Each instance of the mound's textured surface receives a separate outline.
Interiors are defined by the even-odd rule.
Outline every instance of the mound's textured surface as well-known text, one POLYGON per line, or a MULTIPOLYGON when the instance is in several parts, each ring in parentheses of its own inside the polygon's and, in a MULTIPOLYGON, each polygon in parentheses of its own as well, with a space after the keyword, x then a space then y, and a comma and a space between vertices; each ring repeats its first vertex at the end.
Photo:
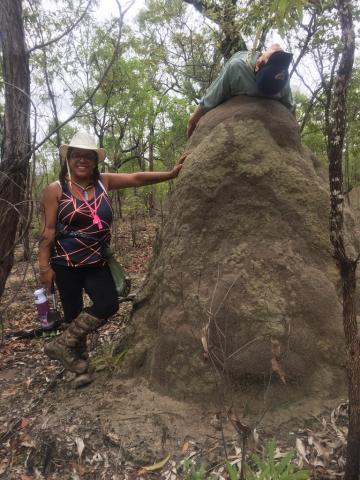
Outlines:
POLYGON ((277 101, 244 97, 235 97, 203 117, 188 146, 191 153, 178 179, 168 219, 157 247, 150 273, 136 306, 133 321, 135 333, 123 367, 127 373, 140 372, 150 380, 153 387, 171 396, 210 399, 217 390, 213 364, 226 371, 236 397, 255 410, 257 400, 263 402, 266 391, 266 409, 285 402, 301 404, 309 397, 325 400, 343 393, 345 380, 341 307, 335 286, 336 270, 331 257, 328 236, 328 196, 326 179, 322 173, 318 173, 311 156, 302 149, 296 123, 290 113, 277 101), (210 358, 205 353, 207 343, 210 350, 210 358), (283 372, 286 380, 286 385, 280 379, 283 372))

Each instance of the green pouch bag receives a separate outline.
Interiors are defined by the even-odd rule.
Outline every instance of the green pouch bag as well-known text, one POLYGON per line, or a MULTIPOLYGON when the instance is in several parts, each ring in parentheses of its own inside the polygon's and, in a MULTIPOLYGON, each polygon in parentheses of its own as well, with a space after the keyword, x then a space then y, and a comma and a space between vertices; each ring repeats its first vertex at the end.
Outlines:
POLYGON ((130 279, 126 274, 125 270, 123 268, 118 262, 115 257, 113 252, 109 246, 106 246, 103 250, 103 255, 106 260, 109 267, 116 287, 117 293, 119 297, 126 297, 130 292, 130 288, 131 284, 130 279))

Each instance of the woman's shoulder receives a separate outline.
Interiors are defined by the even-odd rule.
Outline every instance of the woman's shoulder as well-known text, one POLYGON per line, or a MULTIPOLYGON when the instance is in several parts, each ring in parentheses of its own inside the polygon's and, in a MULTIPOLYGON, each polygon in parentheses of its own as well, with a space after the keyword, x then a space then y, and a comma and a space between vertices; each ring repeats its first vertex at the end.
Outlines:
POLYGON ((109 190, 109 175, 106 173, 101 173, 99 177, 98 182, 103 190, 104 190, 106 194, 109 190))
POLYGON ((43 199, 52 199, 56 198, 58 200, 60 199, 62 192, 62 186, 59 180, 52 182, 45 187, 43 191, 43 199))

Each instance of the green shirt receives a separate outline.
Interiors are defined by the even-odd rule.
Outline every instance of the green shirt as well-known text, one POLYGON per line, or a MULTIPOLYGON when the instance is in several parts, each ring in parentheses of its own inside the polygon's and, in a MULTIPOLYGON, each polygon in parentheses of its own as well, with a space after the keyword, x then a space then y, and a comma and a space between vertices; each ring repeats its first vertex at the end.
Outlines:
POLYGON ((295 106, 292 95, 289 80, 281 91, 274 95, 268 96, 261 93, 257 88, 254 71, 257 58, 260 56, 260 53, 254 53, 241 51, 234 54, 224 66, 216 80, 210 86, 200 101, 201 108, 206 112, 234 96, 241 95, 245 95, 270 98, 278 100, 286 106, 290 111, 294 112, 295 106))

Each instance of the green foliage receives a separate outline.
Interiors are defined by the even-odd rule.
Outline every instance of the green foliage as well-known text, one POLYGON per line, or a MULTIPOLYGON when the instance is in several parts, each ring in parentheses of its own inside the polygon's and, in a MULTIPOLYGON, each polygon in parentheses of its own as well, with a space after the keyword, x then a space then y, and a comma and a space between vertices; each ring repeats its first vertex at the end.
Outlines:
MULTIPOLYGON (((360 184, 360 143, 358 133, 360 129, 360 65, 358 61, 354 66, 353 75, 348 89, 347 108, 347 128, 344 155, 344 170, 345 186, 346 190, 350 190, 351 188, 360 184)), ((324 92, 321 92, 309 115, 302 132, 302 140, 326 167, 327 164, 326 127, 326 117, 324 105, 326 104, 326 96, 324 92)), ((297 108, 297 117, 301 125, 309 104, 309 98, 305 95, 299 92, 295 92, 295 97, 297 108)))
MULTIPOLYGON (((305 45, 306 59, 299 64, 314 63, 314 85, 309 85, 309 90, 321 87, 310 113, 306 113, 312 93, 297 94, 298 118, 306 120, 302 134, 303 140, 325 164, 327 155, 324 132, 327 117, 326 103, 331 91, 331 68, 341 44, 337 17, 334 13, 334 0, 311 2, 304 0, 247 0, 205 2, 201 13, 183 0, 147 0, 146 6, 131 25, 124 25, 118 57, 89 104, 83 109, 73 123, 61 129, 60 137, 54 136, 39 151, 35 169, 37 175, 43 175, 43 181, 38 183, 38 189, 57 177, 59 169, 57 142, 67 142, 79 126, 96 134, 100 143, 107 150, 108 159, 106 167, 109 171, 124 172, 170 168, 185 146, 188 116, 209 85, 217 75, 223 63, 223 41, 228 36, 234 41, 233 49, 241 38, 249 49, 265 46, 268 35, 277 30, 286 36, 289 50, 299 52, 305 45), (314 21, 311 28, 308 24, 313 17, 314 21)), ((117 23, 112 20, 102 24, 89 12, 83 21, 64 39, 43 50, 36 50, 31 55, 32 97, 37 107, 40 120, 39 131, 50 132, 57 125, 56 110, 51 100, 51 89, 59 118, 66 111, 76 108, 86 99, 101 77, 113 54, 117 38, 117 23)), ((40 2, 24 3, 24 21, 29 46, 41 43, 64 31, 78 15, 86 2, 78 3, 68 0, 59 0, 50 6, 40 2)), ((349 92, 348 107, 348 132, 345 146, 346 174, 349 186, 357 184, 360 180, 359 155, 359 76, 357 67, 349 92)), ((167 184, 141 190, 137 198, 145 204, 149 192, 161 200, 170 189, 167 184)), ((360 16, 359 8, 354 5, 354 21, 360 16)), ((131 191, 124 196, 127 202, 134 195, 131 191)))
POLYGON ((238 480, 238 471, 235 466, 227 462, 226 465, 226 469, 228 473, 229 477, 229 480, 238 480))
MULTIPOLYGON (((305 125, 301 134, 303 143, 314 153, 325 166, 327 165, 327 153, 326 146, 324 109, 315 105, 307 119, 305 125)), ((296 105, 296 115, 300 125, 301 125, 307 112, 309 100, 307 96, 297 90, 294 94, 296 105)))
MULTIPOLYGON (((309 480, 310 476, 309 472, 304 470, 296 470, 297 466, 292 463, 296 451, 291 451, 282 457, 279 462, 276 458, 276 444, 275 440, 271 440, 266 444, 262 458, 259 455, 253 454, 245 468, 246 475, 245 476, 246 480, 309 480)), ((206 468, 202 465, 198 466, 192 459, 187 459, 183 461, 184 480, 203 480, 215 478, 214 474, 206 476, 206 468)), ((238 469, 230 463, 226 462, 225 466, 229 480, 238 480, 240 475, 238 469)))
POLYGON ((111 344, 106 347, 103 346, 103 352, 91 359, 91 366, 98 370, 102 370, 106 369, 112 372, 123 359, 125 356, 128 350, 126 349, 115 355, 112 355, 111 344))
POLYGON ((259 455, 252 455, 251 460, 254 463, 255 469, 247 467, 246 472, 246 480, 307 480, 311 477, 308 472, 304 470, 300 470, 296 471, 296 466, 291 462, 295 455, 295 451, 292 451, 287 454, 278 462, 275 457, 276 453, 276 444, 275 440, 272 440, 267 443, 262 459, 259 455))
POLYGON ((148 212, 146 212, 146 206, 143 199, 143 196, 136 193, 132 190, 129 189, 124 192, 124 213, 131 215, 143 215, 148 212))
POLYGON ((177 96, 181 95, 189 103, 201 97, 204 92, 216 76, 220 67, 222 56, 219 50, 218 32, 199 21, 193 9, 187 9, 183 0, 150 0, 147 4, 147 9, 143 11, 139 17, 139 28, 141 32, 142 41, 139 45, 143 55, 147 58, 151 58, 156 62, 158 71, 161 75, 161 79, 177 96))
POLYGON ((290 27, 294 27, 298 22, 302 21, 304 12, 304 7, 308 2, 305 0, 272 0, 271 12, 275 19, 276 24, 281 31, 283 31, 290 26, 290 27))
MULTIPOLYGON (((177 155, 182 151, 185 141, 186 122, 188 117, 187 103, 175 96, 168 93, 159 76, 159 64, 154 59, 154 52, 149 53, 144 47, 144 43, 129 34, 124 43, 125 54, 117 60, 111 69, 107 78, 101 85, 91 103, 84 110, 81 122, 84 126, 92 125, 99 133, 103 145, 107 151, 111 170, 119 171, 150 170, 158 168, 156 164, 165 156, 165 167, 172 165, 177 155)), ((91 59, 88 77, 90 82, 98 77, 112 55, 114 39, 111 32, 106 36, 99 28, 92 36, 88 33, 88 41, 91 46, 91 59)), ((88 91, 83 89, 76 91, 73 101, 75 106, 81 104, 86 97, 88 91)))
POLYGON ((345 145, 344 164, 346 185, 348 190, 360 184, 360 139, 359 135, 360 127, 360 61, 358 60, 355 64, 351 81, 348 89, 347 106, 347 128, 345 145))
POLYGON ((183 463, 184 476, 184 480, 205 480, 206 478, 206 470, 204 466, 205 465, 198 466, 190 459, 185 459, 183 463))

